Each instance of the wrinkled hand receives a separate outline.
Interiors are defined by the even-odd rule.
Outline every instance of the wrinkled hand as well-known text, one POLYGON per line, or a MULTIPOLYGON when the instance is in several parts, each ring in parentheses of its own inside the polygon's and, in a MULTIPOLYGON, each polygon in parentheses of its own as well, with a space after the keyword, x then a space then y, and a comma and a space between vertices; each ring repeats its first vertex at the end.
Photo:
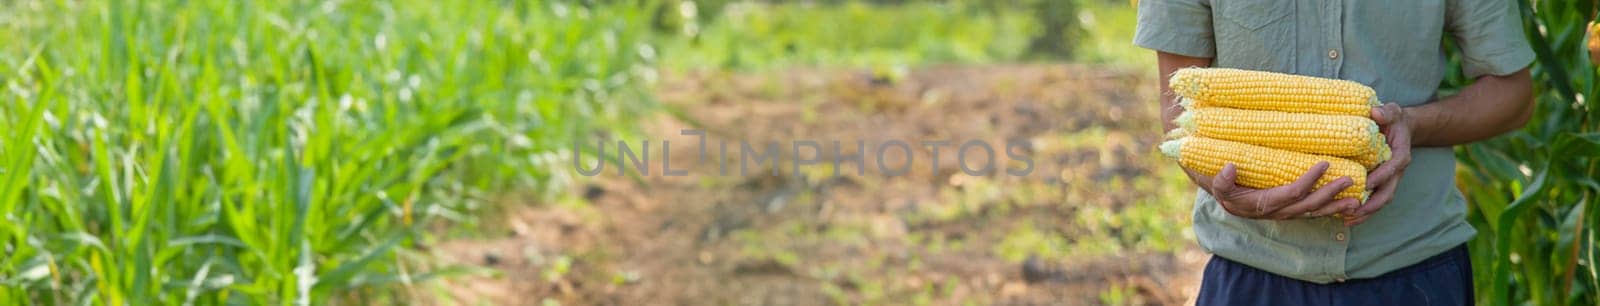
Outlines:
POLYGON ((1317 181, 1330 166, 1328 162, 1320 162, 1291 184, 1267 189, 1253 189, 1235 185, 1237 170, 1235 164, 1229 163, 1216 176, 1209 176, 1185 169, 1191 180, 1211 194, 1224 209, 1234 215, 1246 218, 1280 220, 1298 218, 1313 218, 1327 216, 1337 213, 1354 210, 1359 203, 1356 199, 1343 199, 1335 201, 1334 196, 1342 190, 1352 185, 1354 181, 1347 177, 1341 177, 1320 188, 1314 188, 1317 181))
POLYGON ((1366 189, 1373 191, 1366 202, 1358 207, 1344 213, 1346 226, 1353 226, 1364 222, 1393 199, 1404 172, 1411 161, 1411 140, 1412 134, 1411 121, 1405 115, 1404 109, 1396 104, 1391 103, 1374 108, 1371 114, 1373 119, 1380 127, 1380 132, 1384 134, 1391 149, 1391 159, 1369 172, 1366 189))

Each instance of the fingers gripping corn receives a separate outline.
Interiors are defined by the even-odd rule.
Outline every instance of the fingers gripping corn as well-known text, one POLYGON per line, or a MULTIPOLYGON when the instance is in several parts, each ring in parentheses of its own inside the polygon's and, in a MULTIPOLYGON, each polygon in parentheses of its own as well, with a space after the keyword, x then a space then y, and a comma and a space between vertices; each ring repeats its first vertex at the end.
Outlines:
POLYGON ((1203 137, 1191 136, 1164 142, 1160 147, 1164 154, 1177 160, 1182 167, 1212 176, 1217 175, 1227 163, 1234 163, 1237 172, 1236 183, 1243 187, 1263 189, 1287 185, 1295 181, 1319 162, 1328 161, 1330 166, 1314 185, 1319 188, 1341 177, 1350 177, 1354 184, 1338 193, 1335 198, 1353 198, 1365 201, 1364 189, 1366 177, 1366 169, 1356 162, 1341 158, 1289 151, 1230 141, 1212 139, 1203 137))

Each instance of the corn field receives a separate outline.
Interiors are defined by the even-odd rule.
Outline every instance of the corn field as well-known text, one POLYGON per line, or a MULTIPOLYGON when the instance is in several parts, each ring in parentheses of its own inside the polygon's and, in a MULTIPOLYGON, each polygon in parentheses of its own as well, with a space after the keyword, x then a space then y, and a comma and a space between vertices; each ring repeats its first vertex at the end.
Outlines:
MULTIPOLYGON (((1538 58, 1533 67, 1537 96, 1536 114, 1524 129, 1494 139, 1456 149, 1461 164, 1458 180, 1470 203, 1469 219, 1480 232, 1470 244, 1480 305, 1600 305, 1600 279, 1597 275, 1595 242, 1600 216, 1587 212, 1600 202, 1600 121, 1600 109, 1585 101, 1600 94, 1600 72, 1585 47, 1586 40, 1598 39, 1589 35, 1585 26, 1595 18, 1596 3, 1592 1, 1519 1, 1526 34, 1538 58)), ((1446 90, 1462 87, 1468 82, 1457 75, 1445 81, 1446 90)))
POLYGON ((323 304, 348 298, 383 304, 378 288, 419 283, 449 271, 412 271, 412 249, 428 225, 471 223, 464 214, 513 189, 534 195, 567 173, 551 170, 572 135, 617 122, 641 109, 636 83, 652 73, 643 65, 655 55, 640 39, 644 10, 539 1, 467 1, 445 5, 431 1, 5 1, 0 10, 0 134, 0 302, 7 305, 323 304))

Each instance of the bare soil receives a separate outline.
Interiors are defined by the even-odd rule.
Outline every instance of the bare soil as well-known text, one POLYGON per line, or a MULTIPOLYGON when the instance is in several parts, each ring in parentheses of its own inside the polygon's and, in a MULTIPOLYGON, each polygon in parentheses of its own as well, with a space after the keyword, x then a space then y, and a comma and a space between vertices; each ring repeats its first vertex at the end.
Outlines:
MULTIPOLYGON (((498 275, 451 278, 436 290, 437 303, 507 305, 689 305, 960 304, 1006 305, 1191 304, 1205 256, 1187 237, 1188 203, 1192 193, 1170 183, 1173 166, 1153 155, 1160 140, 1153 80, 1144 73, 1071 65, 935 66, 897 74, 854 70, 794 70, 754 73, 691 73, 665 76, 656 93, 668 111, 649 123, 643 135, 620 137, 634 144, 649 138, 653 152, 650 176, 617 175, 614 162, 601 175, 571 187, 572 201, 513 205, 492 219, 504 233, 485 238, 441 242, 431 249, 448 264, 496 269, 498 275), (719 157, 737 168, 740 141, 756 145, 776 140, 784 152, 797 140, 819 140, 823 152, 798 154, 803 158, 865 157, 865 175, 855 175, 853 162, 845 162, 838 177, 829 162, 792 169, 788 152, 778 174, 718 175, 717 143, 728 142, 730 155, 719 157), (970 140, 986 141, 1002 151, 1007 139, 1026 142, 1016 150, 1030 156, 1035 169, 1027 176, 964 174, 957 164, 955 146, 970 140), (878 170, 874 146, 894 139, 908 142, 915 150, 908 175, 890 177, 878 170), (665 176, 659 171, 661 140, 671 141, 671 167, 689 171, 688 176, 665 176), (708 130, 709 160, 697 158, 697 137, 678 135, 683 128, 708 130), (935 164, 922 141, 948 141, 935 164), (857 139, 869 144, 865 152, 855 150, 857 139), (837 155, 830 141, 841 141, 837 155)), ((998 152, 998 168, 1023 166, 998 152)), ((903 165, 900 151, 889 150, 887 165, 903 165)))

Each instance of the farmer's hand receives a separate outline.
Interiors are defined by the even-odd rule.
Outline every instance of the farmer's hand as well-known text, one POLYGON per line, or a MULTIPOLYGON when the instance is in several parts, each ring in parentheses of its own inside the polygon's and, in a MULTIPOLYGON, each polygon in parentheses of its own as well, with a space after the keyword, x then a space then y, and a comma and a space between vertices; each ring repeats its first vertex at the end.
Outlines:
POLYGON ((1320 162, 1291 184, 1267 189, 1255 189, 1237 186, 1235 182, 1237 175, 1237 170, 1235 164, 1229 163, 1215 176, 1209 176, 1185 169, 1191 180, 1211 194, 1224 209, 1234 215, 1246 218, 1279 220, 1298 218, 1315 218, 1353 210, 1360 203, 1354 199, 1333 200, 1336 194, 1353 184, 1353 180, 1347 177, 1341 177, 1320 188, 1314 189, 1316 182, 1330 166, 1328 162, 1320 162))
POLYGON ((1405 171, 1411 160, 1410 148, 1411 150, 1412 122, 1405 115, 1404 109, 1396 104, 1391 103, 1374 108, 1371 114, 1373 119, 1380 127, 1380 132, 1385 135, 1393 155, 1390 160, 1380 165, 1368 174, 1366 190, 1374 190, 1366 202, 1359 207, 1344 213, 1346 226, 1352 226, 1362 223, 1391 201, 1405 171))

